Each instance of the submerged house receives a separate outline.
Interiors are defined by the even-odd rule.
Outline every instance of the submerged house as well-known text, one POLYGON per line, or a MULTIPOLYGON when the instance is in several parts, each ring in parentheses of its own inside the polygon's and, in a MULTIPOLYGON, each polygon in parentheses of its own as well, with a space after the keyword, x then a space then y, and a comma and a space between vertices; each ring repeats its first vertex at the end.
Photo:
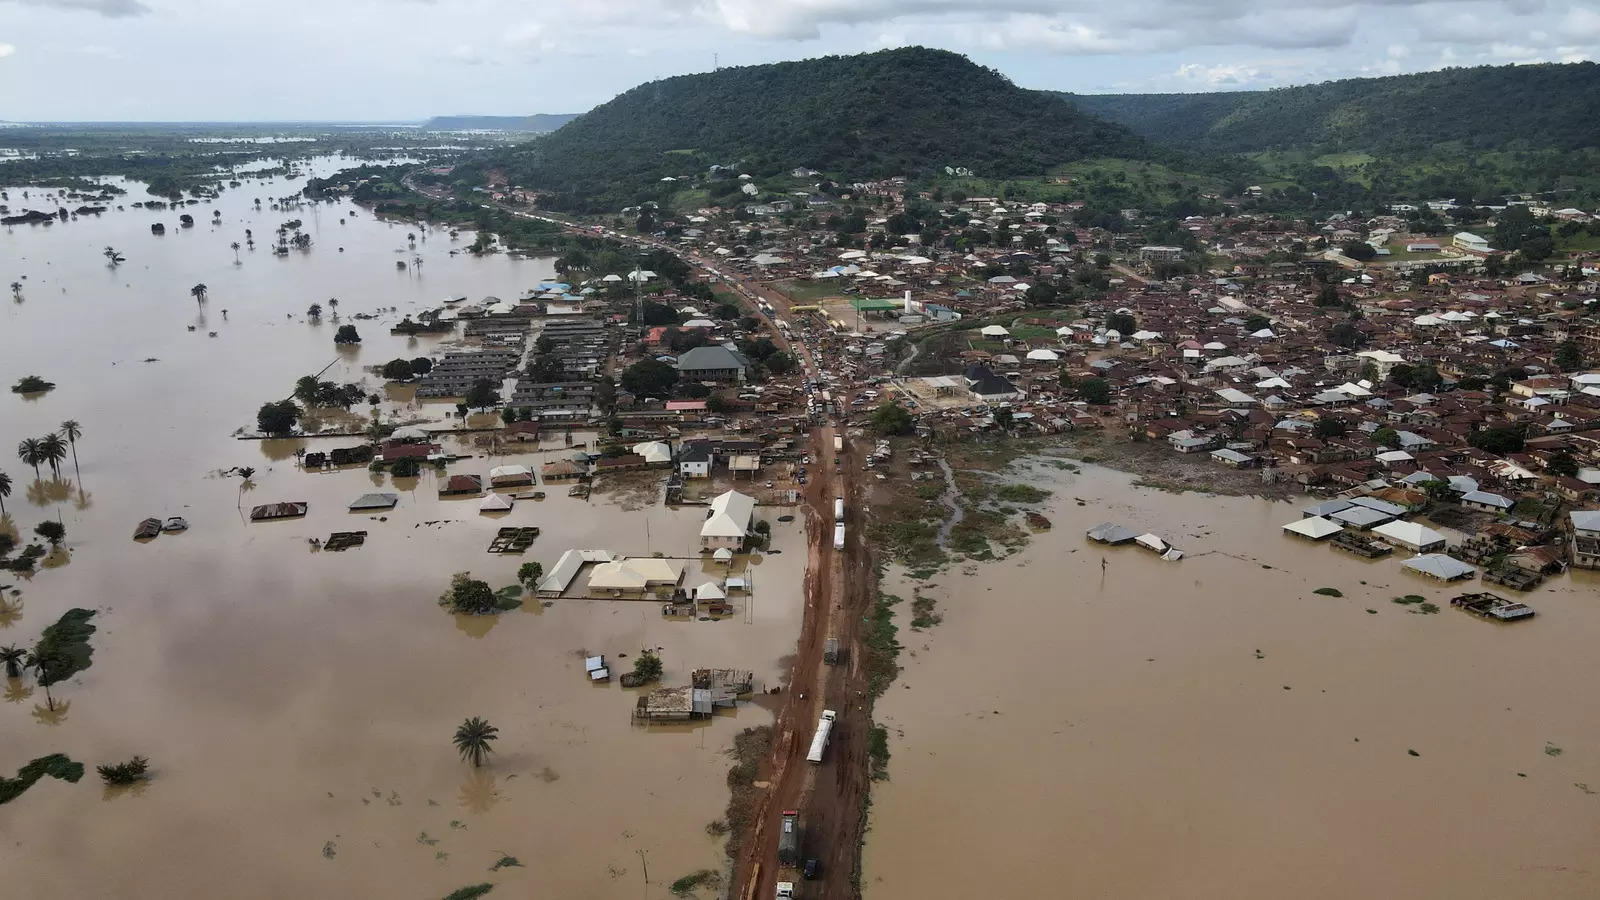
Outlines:
POLYGON ((700 532, 702 550, 728 549, 742 552, 750 526, 755 505, 755 498, 730 490, 714 498, 700 532))

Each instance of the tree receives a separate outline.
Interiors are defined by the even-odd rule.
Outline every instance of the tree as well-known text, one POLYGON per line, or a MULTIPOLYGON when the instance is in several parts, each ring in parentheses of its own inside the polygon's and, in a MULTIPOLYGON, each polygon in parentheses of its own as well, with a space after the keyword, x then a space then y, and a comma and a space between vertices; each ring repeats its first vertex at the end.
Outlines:
POLYGON ((1571 372, 1583 368, 1583 359, 1580 346, 1574 340, 1570 339, 1559 344, 1556 349, 1554 360, 1556 365, 1565 372, 1571 372))
POLYGON ((46 462, 38 439, 29 438, 19 442, 17 450, 18 456, 24 463, 32 466, 36 475, 36 480, 41 480, 39 469, 40 464, 46 462))
POLYGON ((1341 252, 1346 256, 1352 259, 1363 262, 1369 261, 1376 257, 1377 253, 1376 249, 1364 241, 1348 241, 1341 246, 1341 252))
POLYGON ((1365 334, 1351 322, 1346 321, 1337 323, 1329 332, 1329 340, 1335 345, 1349 349, 1353 349, 1364 345, 1367 339, 1365 334))
POLYGON ((1343 304, 1343 300, 1339 293, 1338 289, 1333 283, 1325 283, 1321 288, 1315 301, 1315 305, 1319 307, 1335 307, 1343 304))
POLYGON ((23 665, 28 657, 26 651, 14 646, 0 647, 0 664, 4 664, 5 677, 13 679, 21 677, 23 665))
POLYGON ((620 380, 623 388, 638 397, 668 397, 679 376, 676 369, 669 365, 658 360, 646 359, 629 366, 623 373, 620 380))
POLYGON ((1388 426, 1377 429, 1372 435, 1372 439, 1376 444, 1393 449, 1399 446, 1400 440, 1397 430, 1388 426))
POLYGON ((1325 439, 1345 435, 1349 427, 1341 420, 1333 418, 1323 418, 1317 420, 1312 429, 1313 435, 1319 439, 1325 439))
POLYGON ((381 373, 385 379, 396 381, 408 380, 413 374, 411 363, 407 360, 400 358, 389 360, 382 368, 381 373))
POLYGON ((542 577, 542 565, 538 562, 528 562, 521 565, 517 572, 517 578, 520 584, 527 590, 531 591, 536 590, 538 583, 542 577))
POLYGON ((189 293, 196 299, 197 304, 205 302, 208 291, 207 286, 203 283, 198 283, 189 289, 189 293))
POLYGON ((1246 331, 1253 333, 1270 327, 1270 320, 1264 316, 1258 314, 1249 316, 1245 321, 1244 327, 1246 331))
POLYGON ((49 687, 59 679, 60 673, 69 667, 68 661, 63 659, 53 642, 42 638, 31 648, 24 661, 24 667, 33 672, 36 680, 46 693, 48 709, 53 712, 55 708, 49 687))
POLYGON ((880 435, 886 436, 910 434, 914 428, 914 423, 911 415, 906 409, 894 403, 884 402, 871 415, 869 421, 873 429, 880 435))
POLYGON ((790 353, 781 351, 768 356, 763 364, 771 374, 781 376, 786 375, 794 371, 797 366, 796 358, 790 353))
POLYGON ((67 445, 58 434, 52 432, 39 440, 40 451, 51 467, 55 477, 59 479, 60 475, 59 468, 60 464, 65 458, 68 452, 67 445))
POLYGON ((1548 470, 1554 475, 1562 477, 1576 477, 1579 470, 1578 462, 1569 451, 1563 450, 1555 453, 1550 456, 1547 463, 1548 470))
POLYGON ((1521 426, 1507 425, 1481 429, 1473 432, 1468 437, 1468 445, 1488 452, 1502 455, 1508 453, 1520 452, 1524 447, 1524 431, 1521 426))
POLYGON ((235 254, 236 264, 240 264, 239 252, 241 245, 239 242, 235 241, 230 246, 235 254))
POLYGON ((453 575, 450 586, 439 598, 440 605, 450 608, 452 612, 465 615, 485 615, 495 613, 498 609, 497 598, 487 582, 472 578, 468 572, 460 572, 453 575))
POLYGON ((499 403, 500 397, 492 381, 486 378, 479 378, 473 382, 463 399, 469 408, 480 409, 486 409, 499 403))
POLYGON ((61 423, 59 430, 60 435, 68 441, 70 447, 76 473, 81 481, 81 476, 76 455, 75 440, 83 434, 81 423, 69 419, 61 423))
POLYGON ((0 517, 4 517, 6 514, 4 503, 4 499, 12 494, 12 478, 6 473, 0 470, 0 517))
POLYGON ((110 265, 114 267, 125 261, 125 257, 112 246, 106 246, 101 254, 108 259, 110 265))
POLYGON ((470 761, 474 767, 481 767, 484 762, 492 751, 491 743, 498 738, 498 729, 483 719, 477 716, 466 719, 456 730, 452 741, 463 761, 470 761))
POLYGON ((653 682, 659 680, 663 673, 663 664, 658 654, 650 651, 644 651, 636 658, 633 669, 633 675, 643 683, 653 682))
POLYGON ((1136 321, 1132 315, 1127 313, 1113 313, 1106 318, 1106 327, 1124 336, 1132 334, 1137 328, 1136 321))
POLYGON ((1003 430, 1009 430, 1013 422, 1014 414, 1013 410, 1008 406, 998 407, 994 412, 993 417, 996 425, 1003 430))
POLYGON ((430 372, 433 367, 431 359, 427 357, 419 357, 410 360, 410 368, 413 375, 418 376, 424 375, 430 372))
POLYGON ((706 398, 707 407, 707 411, 719 415, 726 414, 732 411, 734 407, 731 402, 724 397, 719 395, 713 395, 706 398))
POLYGON ((291 400, 284 400, 265 404, 258 410, 257 421, 259 431, 270 435, 281 436, 290 433, 295 427, 302 412, 301 408, 291 400))
POLYGON ((313 322, 320 321, 323 309, 321 304, 313 302, 307 309, 307 318, 313 322))
POLYGON ((148 760, 140 756, 134 756, 129 761, 115 764, 103 764, 97 766, 97 771, 104 783, 110 786, 126 786, 148 778, 148 760))
POLYGON ((58 547, 65 538, 66 531, 63 523, 56 521, 47 520, 35 526, 35 533, 46 540, 54 547, 58 547))
POLYGON ((354 325, 349 324, 345 324, 338 327, 335 335, 334 342, 341 345, 356 344, 361 342, 361 338, 358 333, 354 325))
POLYGON ((1092 405, 1104 405, 1110 401, 1112 393, 1110 385, 1103 377, 1087 377, 1078 381, 1075 386, 1079 397, 1092 405))

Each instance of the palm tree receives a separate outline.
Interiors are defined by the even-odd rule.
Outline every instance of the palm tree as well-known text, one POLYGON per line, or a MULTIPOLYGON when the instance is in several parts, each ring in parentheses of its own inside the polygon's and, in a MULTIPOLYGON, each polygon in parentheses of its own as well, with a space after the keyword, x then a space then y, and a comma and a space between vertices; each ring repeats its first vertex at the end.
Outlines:
POLYGON ((208 290, 204 283, 197 283, 190 289, 189 293, 197 299, 197 304, 205 301, 208 290))
POLYGON ((22 673, 22 666, 28 656, 25 651, 14 646, 0 647, 0 661, 4 666, 7 678, 19 678, 22 673))
POLYGON ((35 644, 33 648, 29 651, 24 661, 24 667, 33 671, 37 682, 45 689, 48 708, 52 711, 56 710, 48 687, 53 683, 52 673, 55 663, 54 657, 47 651, 42 653, 43 645, 41 641, 35 644))
POLYGON ((10 283, 10 288, 13 294, 14 298, 20 299, 23 285, 20 281, 14 281, 10 283))
POLYGON ((108 259, 110 265, 114 267, 124 261, 125 257, 113 247, 108 245, 104 249, 102 255, 108 259))
POLYGON ((317 303, 313 303, 308 307, 307 314, 308 318, 313 321, 319 321, 322 313, 322 305, 317 303))
POLYGON ((45 461, 49 463, 56 478, 60 478, 59 464, 67 456, 68 450, 67 445, 58 434, 50 433, 39 440, 39 447, 45 461))
POLYGON ((10 476, 2 471, 0 471, 0 517, 4 517, 6 513, 4 505, 4 498, 8 497, 12 492, 12 480, 10 476))
POLYGON ((334 315, 337 316, 337 310, 339 303, 338 298, 330 298, 328 304, 334 315))
POLYGON ((231 243, 231 248, 235 254, 236 264, 240 264, 239 252, 242 245, 236 241, 231 243))
POLYGON ((59 429, 60 435, 68 441, 70 446, 76 472, 81 482, 81 473, 76 455, 75 444, 76 438, 82 436, 82 425, 75 420, 69 420, 63 422, 59 429))
POLYGON ((470 761, 476 767, 480 767, 492 751, 491 742, 497 739, 498 730, 484 719, 477 717, 472 717, 465 720, 456 730, 453 742, 464 761, 470 761))
POLYGON ((41 450, 39 439, 23 439, 18 445, 17 452, 20 459, 34 468, 36 475, 36 480, 40 480, 39 465, 47 460, 41 450))

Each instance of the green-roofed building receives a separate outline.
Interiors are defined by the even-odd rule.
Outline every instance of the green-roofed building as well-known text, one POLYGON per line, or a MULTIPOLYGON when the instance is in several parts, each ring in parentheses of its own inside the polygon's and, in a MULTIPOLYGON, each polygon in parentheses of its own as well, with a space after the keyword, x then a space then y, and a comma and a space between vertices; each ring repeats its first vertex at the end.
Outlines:
POLYGON ((885 299, 851 298, 850 305, 859 312, 889 312, 899 310, 903 307, 903 301, 895 299, 885 299))

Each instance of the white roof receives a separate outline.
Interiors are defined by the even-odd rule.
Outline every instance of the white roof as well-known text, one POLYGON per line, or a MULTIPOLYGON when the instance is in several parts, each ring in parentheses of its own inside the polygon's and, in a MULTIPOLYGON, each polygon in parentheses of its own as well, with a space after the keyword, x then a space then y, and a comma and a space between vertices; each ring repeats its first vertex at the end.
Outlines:
POLYGON ((1026 355, 1026 359, 1037 361, 1058 361, 1060 357, 1057 353, 1048 349, 1035 349, 1029 351, 1026 355))
POLYGON ((1452 580, 1473 575, 1476 570, 1471 566, 1442 553, 1430 553, 1416 556, 1402 563, 1405 568, 1445 580, 1452 580))
POLYGON ((633 445, 631 451, 651 463, 666 462, 671 461, 672 453, 669 445, 664 442, 653 441, 633 445))
POLYGON ((674 584, 682 574, 682 564, 668 559, 649 557, 636 557, 601 563, 594 568, 589 583, 591 588, 606 590, 640 590, 652 584, 674 584))
POLYGON ((1008 336, 1009 332, 1005 327, 998 325, 990 325, 982 328, 980 333, 985 336, 1008 336))
POLYGON ((533 469, 525 465, 502 465, 491 468, 490 473, 491 479, 506 477, 529 476, 533 475, 533 469))
POLYGON ((730 490, 714 498, 710 504, 710 513, 702 526, 700 533, 702 537, 744 537, 748 531, 755 503, 752 497, 730 490))
POLYGON ((1283 526, 1283 530, 1316 540, 1320 540, 1342 531, 1342 527, 1337 523, 1320 516, 1314 516, 1297 520, 1283 526))
POLYGON ((1447 540, 1444 534, 1418 523, 1405 521, 1392 521, 1372 529, 1373 533, 1390 538, 1404 544, 1412 546, 1426 546, 1447 540))
POLYGON ((495 511, 504 511, 512 509, 513 505, 512 499, 506 495, 495 493, 489 493, 480 503, 480 511, 490 512, 495 511))
POLYGON ((726 592, 718 585, 714 582, 709 581, 697 586, 693 590, 693 599, 700 600, 726 599, 726 592))

